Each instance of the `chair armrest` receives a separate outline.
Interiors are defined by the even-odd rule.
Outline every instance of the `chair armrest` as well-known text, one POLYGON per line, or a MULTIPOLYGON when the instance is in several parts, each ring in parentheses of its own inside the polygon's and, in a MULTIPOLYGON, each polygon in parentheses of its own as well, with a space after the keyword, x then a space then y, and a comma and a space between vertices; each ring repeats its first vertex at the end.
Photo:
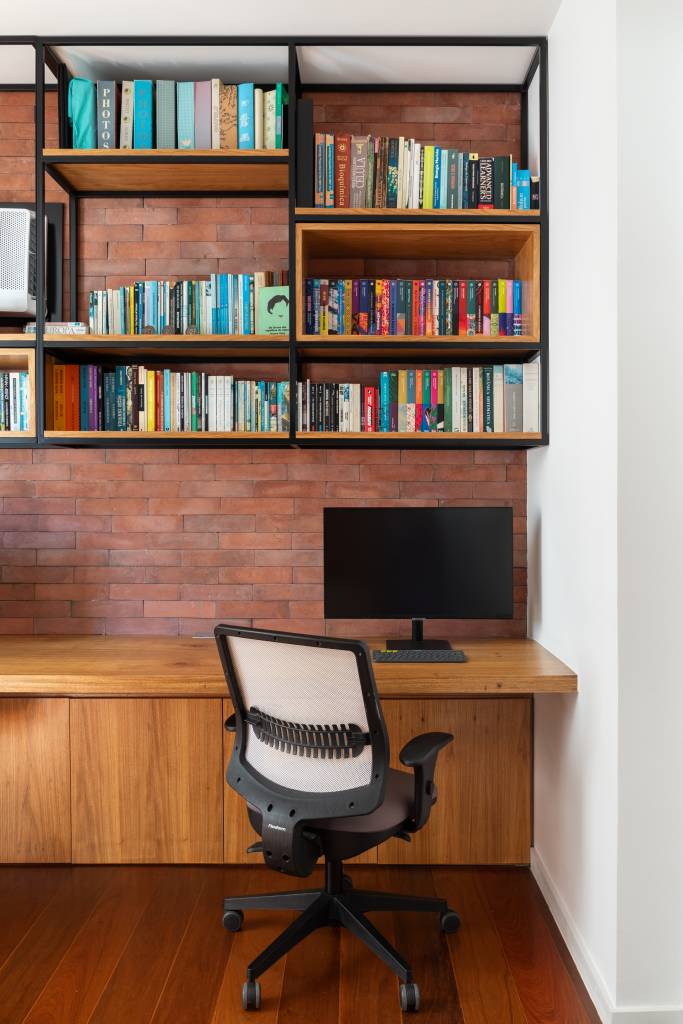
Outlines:
POLYGON ((426 823, 432 806, 436 799, 436 788, 434 784, 434 777, 436 762, 439 751, 453 740, 452 734, 440 732, 433 732, 414 737, 401 750, 399 757, 402 764, 413 769, 415 778, 414 825, 410 831, 417 831, 426 823))

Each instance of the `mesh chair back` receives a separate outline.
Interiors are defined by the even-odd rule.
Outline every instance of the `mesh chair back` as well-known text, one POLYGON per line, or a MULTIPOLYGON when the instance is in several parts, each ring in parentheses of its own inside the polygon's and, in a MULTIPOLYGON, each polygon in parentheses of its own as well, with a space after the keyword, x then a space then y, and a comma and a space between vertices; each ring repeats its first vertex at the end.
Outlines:
POLYGON ((329 814, 364 813, 361 806, 373 809, 381 799, 388 753, 388 743, 367 648, 360 642, 221 626, 215 632, 236 714, 237 734, 228 781, 244 792, 244 777, 257 782, 265 793, 282 789, 297 793, 299 807, 302 795, 307 797, 315 815, 320 813, 322 803, 329 814))

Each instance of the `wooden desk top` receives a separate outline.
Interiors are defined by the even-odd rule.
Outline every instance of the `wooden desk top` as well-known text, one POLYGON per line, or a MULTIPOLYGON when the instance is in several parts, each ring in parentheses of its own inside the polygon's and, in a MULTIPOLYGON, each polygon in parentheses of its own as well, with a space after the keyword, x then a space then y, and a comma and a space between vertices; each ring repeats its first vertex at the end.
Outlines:
MULTIPOLYGON (((109 696, 226 697, 227 691, 214 639, 123 637, 81 637, 22 636, 0 638, 0 696, 109 696)), ((377 664, 374 669, 381 697, 425 699, 480 695, 520 695, 536 693, 565 693, 577 691, 577 675, 538 643, 529 639, 466 640, 462 644, 469 661, 462 664, 377 664)), ((384 646, 384 641, 370 641, 370 647, 384 646)))

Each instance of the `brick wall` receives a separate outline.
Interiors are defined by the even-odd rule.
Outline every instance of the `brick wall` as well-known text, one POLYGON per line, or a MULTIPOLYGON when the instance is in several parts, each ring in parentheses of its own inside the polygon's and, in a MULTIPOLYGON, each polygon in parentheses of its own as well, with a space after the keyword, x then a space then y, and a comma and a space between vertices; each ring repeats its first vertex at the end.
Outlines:
MULTIPOLYGON (((218 620, 350 635, 409 634, 408 623, 323 621, 322 614, 322 507, 330 505, 511 505, 515 512, 515 616, 504 622, 433 622, 430 631, 448 636, 524 635, 526 627, 526 457, 524 452, 441 452, 150 450, 9 450, 0 448, 0 633, 190 634, 210 629, 218 620)), ((284 200, 156 200, 88 200, 82 204, 81 255, 81 317, 85 291, 147 275, 197 275, 217 271, 286 266, 286 205, 284 200)), ((365 98, 340 109, 347 100, 326 93, 322 108, 330 126, 343 123, 353 131, 389 131, 400 122, 406 135, 419 123, 415 136, 478 148, 482 156, 515 149, 516 98, 459 95, 457 115, 448 113, 439 95, 374 95, 373 121, 352 121, 356 102, 368 111, 365 98)), ((0 202, 33 200, 33 95, 0 93, 0 202)), ((55 96, 48 96, 47 145, 56 145, 55 96)), ((363 379, 364 368, 338 367, 350 379, 363 379)), ((47 198, 65 202, 63 192, 49 183, 47 198)))

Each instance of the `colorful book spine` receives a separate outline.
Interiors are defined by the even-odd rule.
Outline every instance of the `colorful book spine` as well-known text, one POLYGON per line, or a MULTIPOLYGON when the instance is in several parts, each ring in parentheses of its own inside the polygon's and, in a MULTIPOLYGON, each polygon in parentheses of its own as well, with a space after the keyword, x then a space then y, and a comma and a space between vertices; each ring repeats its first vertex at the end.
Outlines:
POLYGON ((177 82, 176 87, 177 144, 180 150, 193 150, 195 146, 195 129, 194 118, 195 114, 194 87, 194 82, 177 82))
POLYGON ((156 80, 156 140, 158 149, 175 149, 177 144, 176 131, 176 89, 174 81, 164 80, 156 80))
POLYGON ((240 83, 238 87, 237 95, 238 113, 238 149, 255 149, 254 100, 254 83, 240 83))
POLYGON ((107 149, 116 148, 118 108, 118 87, 115 81, 97 81, 97 144, 99 149, 107 149))
POLYGON ((154 149, 153 112, 153 85, 151 80, 134 80, 134 112, 133 149, 154 149))

